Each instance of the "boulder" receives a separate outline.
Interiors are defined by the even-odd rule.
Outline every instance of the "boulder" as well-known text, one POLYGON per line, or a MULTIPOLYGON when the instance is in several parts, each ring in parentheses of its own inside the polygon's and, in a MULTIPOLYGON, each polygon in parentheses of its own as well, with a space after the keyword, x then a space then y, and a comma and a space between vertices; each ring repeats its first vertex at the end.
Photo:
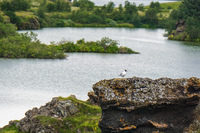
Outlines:
POLYGON ((9 124, 10 126, 14 124, 16 124, 16 127, 19 127, 19 130, 23 132, 38 133, 54 133, 59 132, 51 125, 46 125, 41 123, 40 119, 38 119, 38 116, 42 116, 43 117, 45 116, 51 119, 52 118, 54 118, 59 122, 53 123, 59 126, 63 125, 62 124, 60 125, 59 121, 62 121, 63 118, 73 115, 79 111, 78 107, 77 107, 73 104, 71 100, 67 100, 61 101, 57 98, 53 98, 52 100, 45 105, 40 107, 41 108, 36 108, 36 107, 31 110, 30 110, 25 113, 25 117, 18 122, 13 122, 12 120, 9 124))
POLYGON ((88 93, 91 100, 89 100, 100 105, 102 110, 102 115, 99 121, 99 126, 103 133, 117 132, 144 133, 158 132, 173 133, 178 133, 185 132, 191 123, 194 119, 195 109, 198 104, 200 96, 200 78, 192 77, 188 79, 184 78, 179 79, 163 78, 155 79, 155 80, 147 78, 134 77, 132 78, 112 79, 108 80, 104 80, 100 81, 93 85, 93 92, 88 93))

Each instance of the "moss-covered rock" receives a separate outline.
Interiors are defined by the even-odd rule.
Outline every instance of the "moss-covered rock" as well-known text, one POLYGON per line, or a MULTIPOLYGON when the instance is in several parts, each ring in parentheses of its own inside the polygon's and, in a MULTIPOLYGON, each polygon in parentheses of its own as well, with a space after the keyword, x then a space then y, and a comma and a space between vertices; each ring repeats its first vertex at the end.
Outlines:
POLYGON ((83 101, 77 99, 73 96, 67 98, 59 97, 53 98, 50 103, 49 101, 46 105, 39 107, 41 108, 34 108, 30 110, 25 113, 25 117, 19 121, 14 121, 16 122, 11 121, 8 126, 5 126, 0 132, 1 133, 7 132, 11 131, 15 133, 24 132, 36 133, 40 132, 51 133, 64 133, 68 132, 72 133, 81 132, 101 132, 98 126, 98 122, 101 114, 101 110, 99 106, 93 105, 89 102, 83 101))

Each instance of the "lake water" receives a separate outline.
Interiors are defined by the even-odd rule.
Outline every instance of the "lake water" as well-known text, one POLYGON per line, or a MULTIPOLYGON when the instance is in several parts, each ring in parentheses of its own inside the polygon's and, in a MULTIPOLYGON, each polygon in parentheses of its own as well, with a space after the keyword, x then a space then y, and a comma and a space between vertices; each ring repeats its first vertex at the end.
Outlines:
MULTIPOLYGON (((0 127, 4 126, 11 120, 23 118, 26 111, 35 107, 39 107, 49 101, 54 97, 61 96, 66 97, 72 94, 76 95, 76 97, 82 100, 88 100, 87 93, 92 90, 92 85, 97 82, 104 79, 119 78, 117 75, 125 69, 128 71, 126 77, 126 78, 135 76, 144 77, 148 77, 154 79, 162 77, 179 78, 200 77, 200 43, 193 43, 173 41, 167 40, 163 35, 165 31, 162 29, 149 29, 135 28, 131 29, 125 28, 45 28, 43 29, 33 31, 38 34, 39 40, 47 44, 53 41, 57 42, 63 39, 64 40, 75 41, 83 38, 87 41, 94 41, 99 40, 103 37, 108 37, 115 40, 118 40, 121 46, 126 46, 136 51, 140 52, 140 54, 109 54, 87 53, 69 53, 67 58, 62 60, 53 60, 49 59, 45 60, 41 59, 0 59, 0 108, 0 127)), ((18 31, 22 33, 26 31, 18 31)))

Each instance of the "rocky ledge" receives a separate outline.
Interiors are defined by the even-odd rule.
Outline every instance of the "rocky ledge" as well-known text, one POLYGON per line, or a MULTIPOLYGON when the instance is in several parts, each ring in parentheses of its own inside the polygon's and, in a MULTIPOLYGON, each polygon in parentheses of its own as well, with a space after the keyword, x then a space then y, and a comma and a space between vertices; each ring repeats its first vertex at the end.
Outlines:
POLYGON ((93 92, 89 92, 88 95, 91 101, 100 105, 102 110, 102 115, 99 121, 99 126, 103 133, 117 132, 144 133, 158 132, 173 133, 178 133, 187 132, 187 130, 190 125, 194 120, 195 112, 199 112, 196 107, 199 101, 200 95, 200 79, 195 77, 178 79, 162 78, 154 80, 147 78, 132 77, 134 78, 113 79, 100 81, 93 85, 93 92))

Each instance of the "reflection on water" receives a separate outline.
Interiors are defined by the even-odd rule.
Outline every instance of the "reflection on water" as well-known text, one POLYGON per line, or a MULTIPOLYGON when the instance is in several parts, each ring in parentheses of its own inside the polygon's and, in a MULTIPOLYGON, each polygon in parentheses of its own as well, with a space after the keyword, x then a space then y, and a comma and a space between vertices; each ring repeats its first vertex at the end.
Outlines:
POLYGON ((131 77, 136 76, 153 78, 153 79, 162 77, 179 78, 188 78, 194 76, 199 77, 200 69, 200 47, 198 42, 191 45, 187 42, 170 41, 163 37, 164 29, 147 29, 107 28, 45 28, 45 29, 33 31, 38 34, 38 38, 45 43, 50 43, 50 41, 59 41, 63 38, 73 41, 83 38, 88 41, 94 41, 99 40, 103 37, 108 37, 112 39, 119 40, 120 45, 129 47, 136 51, 140 52, 140 54, 109 54, 87 53, 69 53, 69 58, 62 60, 52 60, 30 59, 0 59, 0 102, 1 100, 0 106, 3 107, 0 111, 0 127, 8 123, 9 120, 23 118, 25 111, 26 111, 34 107, 38 107, 51 100, 52 97, 61 96, 67 97, 72 94, 76 95, 78 99, 87 100, 87 92, 92 90, 92 85, 97 82, 104 79, 119 78, 118 75, 122 70, 127 69, 128 71, 126 77, 131 77))

